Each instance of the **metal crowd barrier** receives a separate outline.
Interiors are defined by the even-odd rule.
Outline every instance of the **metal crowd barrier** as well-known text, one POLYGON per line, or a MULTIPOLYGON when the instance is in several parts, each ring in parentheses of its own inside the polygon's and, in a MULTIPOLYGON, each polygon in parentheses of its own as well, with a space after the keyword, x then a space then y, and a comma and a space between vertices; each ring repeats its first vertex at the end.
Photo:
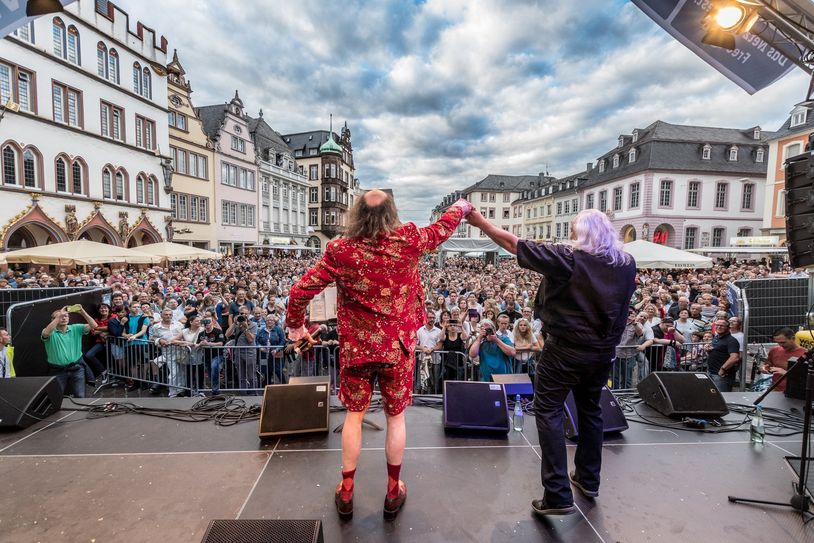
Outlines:
POLYGON ((329 376, 332 393, 336 393, 338 378, 338 348, 334 346, 316 346, 305 352, 295 352, 285 345, 261 346, 256 345, 238 346, 228 342, 224 347, 173 345, 158 347, 153 340, 144 341, 140 340, 129 341, 120 337, 109 337, 107 341, 107 371, 110 378, 157 387, 167 387, 169 396, 175 396, 182 392, 195 395, 207 392, 246 393, 260 393, 267 384, 285 384, 294 376, 329 376))
POLYGON ((430 354, 416 353, 413 384, 413 392, 419 394, 441 394, 443 390, 443 380, 478 380, 478 366, 471 361, 465 352, 451 351, 434 351, 430 354))

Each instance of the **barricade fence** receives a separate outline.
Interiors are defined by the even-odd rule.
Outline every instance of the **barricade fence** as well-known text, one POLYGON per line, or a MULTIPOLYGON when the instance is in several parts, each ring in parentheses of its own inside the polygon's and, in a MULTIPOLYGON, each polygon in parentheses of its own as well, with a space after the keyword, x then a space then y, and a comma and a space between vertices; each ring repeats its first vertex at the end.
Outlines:
MULTIPOLYGON (((291 344, 267 346, 226 344, 222 346, 202 346, 162 340, 130 340, 120 337, 109 337, 106 343, 94 348, 84 357, 105 360, 108 377, 156 388, 166 387, 168 395, 214 393, 252 394, 261 392, 267 384, 287 384, 292 376, 328 376, 332 394, 338 393, 339 378, 339 346, 316 346, 304 352, 294 351, 291 344)), ((685 343, 679 346, 655 345, 642 349, 640 345, 620 345, 620 356, 614 361, 609 380, 609 388, 616 390, 632 389, 653 371, 679 371, 706 372, 710 343, 685 343)), ((479 361, 468 356, 466 352, 450 351, 416 353, 413 380, 413 394, 442 394, 444 380, 478 381, 482 379, 479 361)), ((760 366, 766 361, 766 354, 773 344, 753 344, 747 348, 746 373, 749 377, 745 389, 759 378, 760 366)), ((533 381, 540 351, 520 350, 509 362, 509 373, 528 374, 533 381)))
POLYGON ((338 375, 338 347, 316 346, 305 352, 294 351, 290 344, 269 346, 239 345, 229 342, 222 346, 207 346, 161 339, 142 339, 128 340, 122 337, 109 337, 106 344, 107 369, 109 378, 147 385, 155 389, 166 386, 169 395, 212 393, 260 393, 266 385, 287 383, 293 376, 328 376, 334 394, 338 375))

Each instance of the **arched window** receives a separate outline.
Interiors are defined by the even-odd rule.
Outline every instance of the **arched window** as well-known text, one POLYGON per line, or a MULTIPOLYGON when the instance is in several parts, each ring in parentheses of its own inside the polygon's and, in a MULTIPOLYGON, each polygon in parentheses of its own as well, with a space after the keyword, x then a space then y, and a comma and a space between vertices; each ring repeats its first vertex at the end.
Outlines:
POLYGON ((36 163, 36 158, 34 153, 30 149, 26 149, 23 155, 23 172, 24 186, 27 188, 38 188, 36 170, 37 172, 36 163))
POLYGON ((72 25, 68 28, 67 35, 67 60, 72 63, 77 65, 81 65, 81 61, 80 40, 78 30, 72 25))
POLYGON ((59 192, 68 192, 67 181, 67 165, 65 159, 59 156, 56 161, 56 190, 59 192))
POLYGON ((142 73, 140 64, 136 61, 133 65, 133 91, 137 94, 141 95, 142 83, 142 73))
POLYGON ((71 170, 71 180, 72 192, 75 194, 83 194, 83 170, 81 162, 79 160, 75 160, 72 165, 71 170))
POLYGON ((143 68, 142 90, 141 95, 147 99, 151 99, 152 95, 151 88, 151 75, 148 67, 143 68))
POLYGON ((108 55, 108 80, 113 82, 117 84, 120 82, 119 67, 119 58, 118 54, 116 50, 111 48, 108 55))
POLYGON ((97 46, 97 74, 101 77, 107 79, 108 77, 108 67, 109 57, 107 48, 104 43, 100 41, 97 46))
POLYGON ((125 200, 126 198, 125 181, 124 174, 120 171, 116 172, 115 179, 115 200, 125 200))
POLYGON ((66 30, 64 24, 59 17, 53 19, 52 33, 53 37, 53 41, 54 55, 67 60, 66 30))
POLYGON ((156 193, 157 180, 151 176, 147 183, 147 205, 156 205, 155 197, 156 193))
POLYGON ((112 176, 110 170, 106 167, 103 171, 103 198, 112 199, 113 195, 112 188, 112 176))
POLYGON ((2 153, 3 171, 3 183, 7 185, 17 185, 17 154, 11 145, 6 145, 3 149, 2 153))
POLYGON ((136 181, 136 204, 144 204, 145 186, 145 181, 144 176, 138 174, 136 181))

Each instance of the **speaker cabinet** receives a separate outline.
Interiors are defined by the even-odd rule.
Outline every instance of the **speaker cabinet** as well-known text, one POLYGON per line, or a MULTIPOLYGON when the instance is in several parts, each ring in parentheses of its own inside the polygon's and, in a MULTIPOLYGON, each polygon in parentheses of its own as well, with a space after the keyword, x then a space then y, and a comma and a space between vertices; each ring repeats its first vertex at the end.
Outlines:
MULTIPOLYGON (((628 424, 621 408, 616 398, 613 394, 607 387, 603 387, 600 400, 603 422, 603 430, 605 434, 610 433, 621 432, 628 429, 628 424)), ((564 426, 565 436, 570 439, 577 439, 579 420, 575 401, 573 396, 573 392, 570 392, 566 399, 564 406, 564 426)))
POLYGON ((0 379, 0 409, 0 429, 23 429, 52 414, 61 408, 63 393, 56 377, 20 377, 0 379))
POLYGON ((215 520, 211 521, 202 539, 202 543, 324 543, 323 528, 320 520, 294 520, 276 519, 272 520, 248 519, 241 519, 237 520, 215 520))
POLYGON ((637 389, 643 401, 648 405, 663 414, 670 417, 679 417, 688 416, 693 417, 714 418, 724 416, 729 412, 724 399, 720 392, 706 373, 680 372, 653 372, 637 384, 637 389))
POLYGON ((304 377, 292 378, 288 384, 267 385, 264 390, 259 429, 259 438, 289 434, 327 432, 329 428, 329 382, 329 377, 304 377))
POLYGON ((806 267, 814 265, 814 165, 808 152, 787 159, 785 170, 786 196, 786 223, 787 243, 791 267, 806 267))
POLYGON ((444 381, 443 405, 444 409, 444 426, 446 430, 455 431, 475 431, 509 433, 510 425, 505 389, 500 383, 468 381, 444 381))

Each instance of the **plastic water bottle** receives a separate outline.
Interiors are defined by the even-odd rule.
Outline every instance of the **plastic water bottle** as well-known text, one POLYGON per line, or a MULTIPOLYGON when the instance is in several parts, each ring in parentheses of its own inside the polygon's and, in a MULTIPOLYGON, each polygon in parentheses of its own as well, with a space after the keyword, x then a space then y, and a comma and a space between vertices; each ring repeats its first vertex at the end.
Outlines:
POLYGON ((524 418, 524 414, 521 402, 521 398, 519 394, 516 395, 514 412, 513 417, 513 427, 515 431, 523 431, 524 418))
POLYGON ((765 430, 762 410, 762 406, 757 406, 753 415, 752 415, 750 428, 751 442, 755 444, 763 444, 765 439, 765 430))

